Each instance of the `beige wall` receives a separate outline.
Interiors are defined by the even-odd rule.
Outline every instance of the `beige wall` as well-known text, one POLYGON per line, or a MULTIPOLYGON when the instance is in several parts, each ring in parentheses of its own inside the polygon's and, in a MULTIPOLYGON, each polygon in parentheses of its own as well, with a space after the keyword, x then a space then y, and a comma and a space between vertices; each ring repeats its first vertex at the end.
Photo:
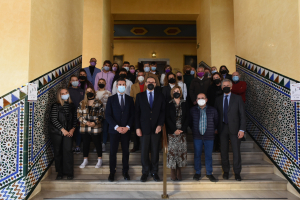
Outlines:
POLYGON ((234 0, 234 22, 235 32, 236 54, 250 61, 265 67, 292 78, 299 80, 300 65, 299 28, 299 0, 254 0, 248 1, 234 0))
POLYGON ((1 40, 0 49, 1 76, 0 83, 0 96, 1 96, 10 91, 19 87, 27 82, 28 82, 29 54, 30 28, 31 0, 10 0, 8 1, 0 1, 0 25, 1 29, 0 34, 0 42, 1 40))
POLYGON ((139 58, 152 58, 151 55, 154 50, 157 54, 156 58, 170 58, 170 65, 176 70, 182 70, 184 63, 184 55, 197 55, 196 47, 196 43, 165 43, 143 42, 134 42, 130 43, 117 41, 114 45, 114 55, 124 55, 124 61, 129 61, 133 65, 137 65, 139 58))

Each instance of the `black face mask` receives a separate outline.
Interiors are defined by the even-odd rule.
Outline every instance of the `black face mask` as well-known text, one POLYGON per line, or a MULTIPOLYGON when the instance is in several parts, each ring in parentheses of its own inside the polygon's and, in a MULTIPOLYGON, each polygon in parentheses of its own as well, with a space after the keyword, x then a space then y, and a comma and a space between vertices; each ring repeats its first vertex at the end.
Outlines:
POLYGON ((126 79, 126 74, 120 74, 120 78, 126 79))
POLYGON ((180 97, 180 93, 176 92, 174 94, 173 92, 173 97, 176 99, 180 97))
POLYGON ((230 91, 230 87, 224 87, 223 90, 223 92, 227 94, 228 93, 230 93, 231 89, 230 91))
POLYGON ((221 70, 221 74, 226 74, 227 72, 227 70, 221 70))
POLYGON ((99 84, 99 86, 98 84, 99 88, 103 89, 105 86, 105 84, 99 84))
POLYGON ((88 98, 90 99, 94 97, 94 93, 92 92, 88 92, 87 95, 88 98))
POLYGON ((86 80, 86 76, 79 76, 79 78, 81 81, 85 81, 86 80))
POLYGON ((190 70, 186 70, 186 74, 190 75, 188 74, 190 74, 190 70))
POLYGON ((178 76, 177 79, 181 81, 182 80, 182 76, 178 76))
POLYGON ((168 82, 172 84, 176 82, 177 81, 173 78, 169 79, 168 82))
POLYGON ((151 83, 150 85, 149 83, 147 87, 149 90, 153 90, 154 89, 154 85, 151 83))
POLYGON ((213 81, 216 85, 220 83, 222 81, 219 79, 214 79, 213 81))

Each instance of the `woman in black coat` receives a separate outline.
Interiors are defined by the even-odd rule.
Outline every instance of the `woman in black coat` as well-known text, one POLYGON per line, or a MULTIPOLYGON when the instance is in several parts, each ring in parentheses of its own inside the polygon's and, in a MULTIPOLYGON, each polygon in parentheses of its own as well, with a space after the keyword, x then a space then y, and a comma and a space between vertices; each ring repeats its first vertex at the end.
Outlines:
POLYGON ((223 95, 223 91, 221 87, 221 83, 223 79, 221 74, 217 72, 213 74, 211 80, 211 84, 208 89, 207 92, 207 100, 208 98, 207 104, 213 107, 214 107, 215 101, 217 97, 223 95))
POLYGON ((49 134, 53 145, 54 151, 54 157, 56 170, 58 173, 56 179, 58 180, 62 179, 65 174, 68 180, 73 180, 73 156, 72 147, 73 141, 72 137, 75 130, 76 124, 77 122, 76 109, 70 98, 69 92, 67 88, 62 88, 57 91, 57 102, 52 105, 51 110, 50 120, 49 127, 49 134))
POLYGON ((171 180, 177 180, 181 181, 182 179, 181 172, 181 168, 187 166, 187 143, 186 136, 188 124, 189 110, 186 101, 182 99, 182 89, 178 86, 174 86, 170 92, 171 100, 167 103, 166 110, 166 127, 168 135, 168 139, 169 143, 168 146, 167 163, 167 167, 171 169, 171 180))
POLYGON ((167 104, 171 99, 171 90, 173 87, 178 85, 178 81, 177 80, 176 75, 171 72, 169 72, 168 74, 167 72, 164 82, 164 87, 162 88, 162 92, 165 98, 167 104))

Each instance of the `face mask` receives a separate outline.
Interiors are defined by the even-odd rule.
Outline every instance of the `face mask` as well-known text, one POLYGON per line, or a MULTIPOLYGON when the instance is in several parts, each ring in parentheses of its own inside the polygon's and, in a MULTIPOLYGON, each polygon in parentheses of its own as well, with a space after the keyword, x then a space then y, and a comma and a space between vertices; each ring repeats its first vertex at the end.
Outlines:
POLYGON ((112 67, 113 71, 117 71, 117 67, 113 67, 113 69, 112 67))
POLYGON ((213 70, 212 73, 213 74, 217 72, 216 70, 213 70))
POLYGON ((133 74, 135 71, 136 70, 132 69, 129 71, 133 74))
POLYGON ((87 80, 86 79, 86 76, 79 76, 79 79, 83 81, 87 80))
POLYGON ((227 70, 221 70, 221 74, 226 74, 227 72, 227 70))
POLYGON ((79 81, 73 81, 72 84, 72 86, 77 87, 79 85, 79 81))
POLYGON ((180 97, 180 93, 176 92, 174 94, 173 92, 173 97, 176 99, 180 97))
POLYGON ((222 83, 221 82, 221 80, 219 79, 215 79, 212 81, 216 84, 222 83))
POLYGON ((92 66, 95 66, 96 64, 96 62, 90 62, 91 67, 92 66))
POLYGON ((105 86, 105 84, 99 84, 99 86, 98 84, 99 88, 103 89, 105 86))
POLYGON ((147 87, 149 90, 153 90, 154 89, 154 85, 151 83, 150 85, 149 83, 147 87))
POLYGON ((124 93, 126 88, 124 87, 126 86, 118 86, 118 92, 120 93, 124 93))
POLYGON ((104 66, 104 70, 107 71, 109 71, 110 67, 106 66, 104 66))
POLYGON ((88 92, 87 95, 88 98, 90 98, 94 97, 94 93, 92 92, 88 92))
POLYGON ((203 99, 199 99, 197 102, 199 106, 204 106, 206 103, 207 102, 203 99))
POLYGON ((139 82, 143 82, 144 81, 144 77, 143 76, 139 76, 138 78, 139 82))
POLYGON ((173 78, 169 79, 168 82, 172 84, 176 82, 177 81, 173 78))
POLYGON ((182 80, 182 76, 177 76, 177 79, 181 81, 182 80))
POLYGON ((150 67, 145 67, 144 70, 145 72, 149 72, 150 71, 150 67))
POLYGON ((230 87, 225 87, 224 86, 223 91, 225 94, 230 93, 231 89, 230 91, 230 87))
POLYGON ((234 76, 233 75, 232 80, 235 82, 239 81, 239 77, 238 76, 234 76))
POLYGON ((190 71, 190 74, 193 75, 195 74, 195 71, 190 71))
POLYGON ((61 95, 62 100, 68 100, 69 96, 69 94, 65 94, 67 95, 61 95))
POLYGON ((126 79, 124 78, 126 78, 126 74, 120 74, 120 78, 126 79))
POLYGON ((166 68, 165 73, 168 73, 172 70, 168 69, 167 69, 166 68))
POLYGON ((186 70, 186 74, 191 74, 191 71, 190 70, 186 70))
POLYGON ((125 68, 128 72, 129 71, 129 67, 124 67, 124 70, 125 68))
POLYGON ((154 71, 156 70, 156 67, 151 67, 151 70, 154 71))
POLYGON ((199 72, 196 74, 200 77, 203 77, 204 76, 204 72, 199 72))

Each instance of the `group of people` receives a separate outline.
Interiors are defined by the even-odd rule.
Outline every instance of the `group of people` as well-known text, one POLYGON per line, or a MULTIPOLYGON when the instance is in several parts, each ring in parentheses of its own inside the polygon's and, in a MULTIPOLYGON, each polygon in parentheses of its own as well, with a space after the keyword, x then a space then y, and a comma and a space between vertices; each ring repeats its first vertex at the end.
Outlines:
POLYGON ((184 66, 183 72, 179 71, 173 72, 171 65, 165 66, 163 74, 158 73, 156 62, 143 63, 143 69, 136 70, 129 62, 124 62, 120 69, 117 63, 112 64, 109 60, 104 61, 102 69, 96 68, 97 60, 91 57, 90 66, 80 70, 79 77, 72 75, 68 86, 57 91, 57 100, 52 106, 50 115, 49 132, 54 148, 55 167, 58 173, 56 179, 60 180, 66 175, 68 180, 73 179, 73 137, 75 141, 75 153, 81 153, 80 146, 83 142, 83 163, 78 167, 83 168, 88 164, 88 156, 90 149, 90 142, 93 141, 98 158, 95 168, 100 168, 102 164, 102 152, 106 150, 106 144, 109 134, 110 142, 110 149, 109 162, 110 168, 109 181, 115 181, 116 164, 119 142, 121 143, 122 153, 123 175, 125 180, 130 180, 129 169, 129 153, 141 150, 142 175, 140 181, 146 182, 150 174, 154 181, 161 181, 158 175, 159 153, 161 148, 162 130, 165 124, 168 137, 167 167, 171 169, 171 181, 182 181, 181 168, 187 166, 187 134, 189 126, 193 134, 194 148, 194 165, 195 173, 192 179, 199 181, 201 177, 201 158, 203 146, 205 154, 206 177, 213 182, 217 181, 213 175, 212 160, 213 151, 220 152, 224 179, 228 179, 230 167, 229 160, 229 139, 231 144, 233 153, 233 168, 236 180, 240 182, 241 162, 240 146, 246 127, 246 123, 244 103, 247 83, 239 80, 240 76, 238 72, 231 74, 225 65, 221 66, 218 72, 216 67, 208 68, 201 66, 196 70, 188 65, 184 66), (134 132, 134 147, 129 151, 131 132, 134 132), (151 152, 151 159, 148 157, 151 152))

